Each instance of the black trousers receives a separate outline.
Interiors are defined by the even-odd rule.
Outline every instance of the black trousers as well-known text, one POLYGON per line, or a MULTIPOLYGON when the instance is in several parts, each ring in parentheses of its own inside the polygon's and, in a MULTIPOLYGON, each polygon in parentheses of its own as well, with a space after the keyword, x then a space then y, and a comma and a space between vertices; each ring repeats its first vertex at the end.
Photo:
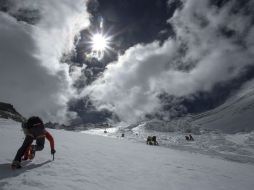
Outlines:
MULTIPOLYGON (((15 157, 14 160, 14 161, 18 161, 21 162, 21 159, 22 157, 25 153, 28 147, 32 144, 33 140, 35 140, 34 138, 30 136, 26 136, 22 145, 17 152, 15 157)), ((35 149, 36 151, 40 151, 43 150, 45 141, 45 137, 39 137, 41 138, 37 138, 36 141, 35 149)))

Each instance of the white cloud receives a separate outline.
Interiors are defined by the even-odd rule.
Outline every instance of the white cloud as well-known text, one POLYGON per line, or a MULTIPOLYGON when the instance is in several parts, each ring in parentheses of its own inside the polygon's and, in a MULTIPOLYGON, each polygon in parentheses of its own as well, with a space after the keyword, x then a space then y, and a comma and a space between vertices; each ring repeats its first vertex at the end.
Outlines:
POLYGON ((16 0, 10 0, 9 14, 14 15, 19 9, 39 10, 40 17, 35 25, 31 25, 22 21, 18 21, 7 13, 0 13, 0 82, 0 101, 13 103, 17 110, 25 116, 38 115, 47 120, 63 122, 69 116, 71 117, 73 113, 68 113, 66 105, 68 101, 71 97, 75 96, 75 91, 72 89, 73 77, 68 74, 69 66, 59 62, 63 53, 68 53, 73 47, 74 36, 82 29, 89 25, 88 16, 86 9, 86 1, 80 0, 45 0, 41 1, 27 0, 22 1, 16 0))
POLYGON ((169 21, 174 27, 176 34, 174 39, 169 38, 161 47, 157 41, 147 45, 137 45, 127 50, 124 55, 120 56, 117 62, 109 64, 103 76, 96 81, 82 93, 90 95, 98 108, 107 108, 113 111, 119 115, 121 119, 131 122, 136 121, 143 117, 145 114, 155 112, 161 107, 157 97, 162 91, 178 97, 187 96, 194 94, 199 91, 210 91, 215 84, 233 79, 241 74, 246 66, 253 65, 254 56, 253 47, 254 40, 253 35, 253 28, 250 15, 243 14, 242 10, 236 13, 231 11, 235 1, 230 2, 220 9, 210 4, 208 0, 184 0, 182 9, 178 10, 175 14, 169 21), (232 33, 231 35, 226 33, 228 31, 232 33), (183 67, 188 69, 179 69, 183 67))

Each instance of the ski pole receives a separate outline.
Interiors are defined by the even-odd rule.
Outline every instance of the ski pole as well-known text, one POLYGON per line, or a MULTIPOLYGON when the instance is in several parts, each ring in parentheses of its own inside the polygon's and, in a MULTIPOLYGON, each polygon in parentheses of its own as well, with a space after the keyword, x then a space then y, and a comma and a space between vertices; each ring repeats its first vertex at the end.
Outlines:
POLYGON ((53 162, 54 160, 54 154, 52 154, 53 158, 53 162))

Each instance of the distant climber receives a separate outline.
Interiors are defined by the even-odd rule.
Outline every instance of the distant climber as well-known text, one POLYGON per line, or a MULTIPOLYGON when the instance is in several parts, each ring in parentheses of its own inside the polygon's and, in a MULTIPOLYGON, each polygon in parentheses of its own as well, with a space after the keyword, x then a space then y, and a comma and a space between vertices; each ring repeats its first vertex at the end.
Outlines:
POLYGON ((146 143, 149 145, 159 145, 157 141, 156 136, 148 136, 147 139, 146 143))
POLYGON ((190 141, 194 141, 194 139, 190 133, 189 135, 189 139, 190 141))
POLYGON ((194 141, 194 139, 190 133, 188 136, 186 134, 185 139, 188 141, 194 141))
POLYGON ((17 152, 15 157, 11 165, 12 169, 20 168, 21 166, 21 161, 23 156, 23 160, 29 159, 33 159, 36 151, 40 151, 43 150, 45 141, 45 137, 49 140, 51 148, 51 153, 54 157, 55 152, 56 152, 54 148, 54 140, 50 133, 44 128, 44 126, 43 122, 39 117, 33 116, 34 117, 30 117, 27 121, 22 123, 22 128, 24 132, 25 136, 24 142, 17 152), (33 145, 32 144, 35 139, 37 144, 33 145))

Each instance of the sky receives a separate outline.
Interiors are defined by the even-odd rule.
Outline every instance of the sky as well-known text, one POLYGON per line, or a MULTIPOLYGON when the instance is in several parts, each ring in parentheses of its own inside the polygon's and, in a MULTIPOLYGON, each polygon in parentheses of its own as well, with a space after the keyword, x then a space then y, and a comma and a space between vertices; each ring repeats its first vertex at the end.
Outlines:
POLYGON ((118 120, 133 123, 151 117, 158 117, 164 120, 168 120, 189 113, 201 112, 215 107, 222 103, 236 91, 246 82, 253 78, 254 43, 253 12, 253 1, 219 0, 215 1, 205 0, 102 0, 57 0, 52 3, 48 0, 40 1, 26 0, 22 1, 14 0, 0 0, 0 90, 0 101, 12 103, 23 116, 40 115, 43 119, 59 122, 67 122, 72 120, 92 117, 92 120, 100 120, 101 114, 105 116, 105 110, 117 116, 118 120), (99 59, 91 55, 91 37, 99 31, 109 38, 108 49, 104 52, 104 56, 99 59))
MULTIPOLYGON (((177 6, 175 1, 167 1, 167 7, 173 5, 178 8, 173 14, 171 13, 166 21, 172 27, 164 28, 160 30, 169 30, 173 29, 174 34, 167 36, 168 38, 161 43, 160 39, 151 36, 152 41, 139 42, 129 48, 115 61, 107 65, 107 68, 103 75, 91 85, 83 91, 91 96, 98 107, 112 110, 117 113, 123 120, 133 122, 141 120, 149 114, 159 114, 161 118, 168 120, 179 115, 188 113, 192 110, 196 112, 212 108, 222 102, 231 95, 232 91, 235 90, 245 82, 247 74, 251 69, 253 65, 253 11, 252 9, 253 1, 245 1, 240 4, 236 1, 217 1, 213 3, 209 1, 197 0, 192 1, 184 1, 177 6), (234 87, 235 83, 239 84, 234 87)), ((149 15, 145 20, 155 23, 154 18, 149 15)), ((137 21, 137 25, 143 28, 142 32, 146 34, 147 29, 144 30, 144 26, 137 21)), ((150 11, 154 10, 156 16, 156 6, 152 5, 150 11)), ((116 13, 111 15, 124 15, 125 13, 116 13)))
POLYGON ((69 112, 66 105, 69 99, 75 95, 71 86, 72 80, 68 73, 69 65, 60 62, 60 59, 65 52, 70 52, 74 45, 73 42, 74 37, 84 28, 88 27, 89 23, 89 17, 86 8, 86 2, 77 0, 73 3, 69 0, 60 0, 52 1, 48 0, 40 1, 26 0, 22 1, 16 0, 0 0, 1 9, 0 16, 0 74, 0 101, 11 103, 20 113, 26 117, 33 115, 38 115, 46 120, 57 121, 63 121, 67 118, 75 117, 75 113, 69 112))

